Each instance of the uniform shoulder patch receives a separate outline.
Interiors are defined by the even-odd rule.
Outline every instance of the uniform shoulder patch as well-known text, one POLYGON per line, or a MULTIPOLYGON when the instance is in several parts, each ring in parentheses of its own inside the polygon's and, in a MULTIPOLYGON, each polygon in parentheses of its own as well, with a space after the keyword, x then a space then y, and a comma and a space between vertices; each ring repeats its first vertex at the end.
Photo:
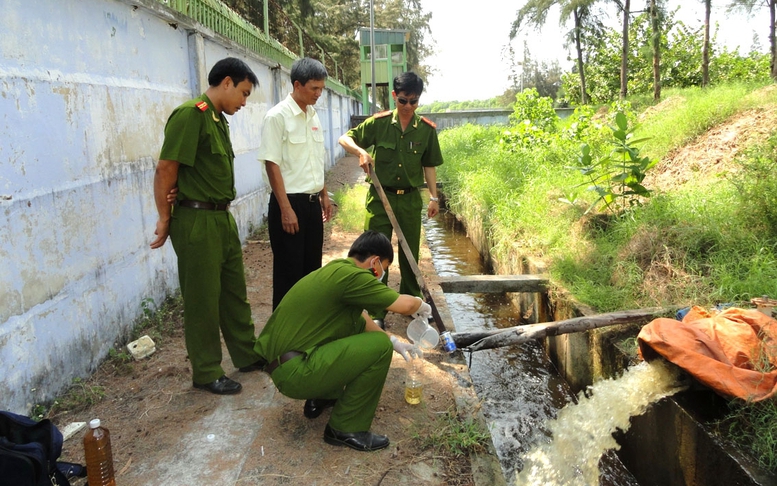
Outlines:
POLYGON ((387 110, 387 111, 380 112, 373 115, 374 118, 381 118, 392 115, 393 112, 391 110, 387 110))
POLYGON ((198 101, 200 102, 195 103, 195 105, 200 111, 204 112, 208 109, 208 105, 207 102, 203 101, 198 101))
POLYGON ((431 126, 431 127, 436 129, 436 124, 431 120, 425 117, 421 117, 421 120, 431 126))

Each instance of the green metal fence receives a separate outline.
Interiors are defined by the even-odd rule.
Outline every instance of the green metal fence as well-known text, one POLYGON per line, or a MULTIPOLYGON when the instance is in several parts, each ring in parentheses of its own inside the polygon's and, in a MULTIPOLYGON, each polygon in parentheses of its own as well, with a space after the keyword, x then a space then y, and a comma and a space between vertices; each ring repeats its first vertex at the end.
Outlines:
MULTIPOLYGON (((299 56, 255 26, 247 21, 234 11, 218 0, 157 0, 162 4, 167 6, 191 18, 211 30, 239 44, 260 55, 277 62, 289 69, 293 63, 299 56)), ((327 87, 340 94, 361 100, 361 95, 330 76, 327 80, 327 87)), ((315 52, 307 55, 315 56, 315 52)), ((269 0, 260 0, 264 2, 269 0)))

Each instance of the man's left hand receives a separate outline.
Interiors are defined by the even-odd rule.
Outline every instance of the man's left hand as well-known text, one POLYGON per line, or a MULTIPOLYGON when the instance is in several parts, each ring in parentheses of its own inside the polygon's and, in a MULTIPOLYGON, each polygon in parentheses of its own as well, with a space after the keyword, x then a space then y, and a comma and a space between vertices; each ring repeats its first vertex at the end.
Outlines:
POLYGON ((326 190, 321 192, 320 197, 319 197, 322 210, 322 219, 324 223, 331 221, 333 212, 333 206, 326 190))
POLYGON ((174 186, 166 196, 166 200, 170 205, 174 204, 177 197, 178 189, 177 185, 175 188, 174 186))

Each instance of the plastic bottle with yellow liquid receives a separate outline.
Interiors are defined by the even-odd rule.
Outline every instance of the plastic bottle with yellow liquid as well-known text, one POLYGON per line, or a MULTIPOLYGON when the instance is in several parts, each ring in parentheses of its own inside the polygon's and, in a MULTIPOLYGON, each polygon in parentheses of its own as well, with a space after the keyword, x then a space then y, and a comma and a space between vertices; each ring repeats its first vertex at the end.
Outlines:
POLYGON ((85 460, 87 468, 87 478, 89 486, 116 486, 114 473, 110 434, 106 428, 102 427, 99 419, 92 419, 89 424, 89 429, 83 439, 85 455, 85 460))
POLYGON ((407 363, 407 370, 405 394, 405 398, 406 402, 412 405, 420 404, 423 392, 422 374, 423 362, 423 358, 417 357, 412 357, 407 363))

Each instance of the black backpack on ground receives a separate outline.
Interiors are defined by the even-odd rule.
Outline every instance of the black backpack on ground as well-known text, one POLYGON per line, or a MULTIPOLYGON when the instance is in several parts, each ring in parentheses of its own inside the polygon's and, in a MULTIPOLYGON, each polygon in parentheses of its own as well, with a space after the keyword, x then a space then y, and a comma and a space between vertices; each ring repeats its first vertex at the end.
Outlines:
POLYGON ((62 451, 63 436, 50 420, 46 419, 37 422, 24 416, 5 411, 0 411, 0 486, 70 486, 69 477, 86 477, 85 468, 78 464, 57 461, 62 451))

